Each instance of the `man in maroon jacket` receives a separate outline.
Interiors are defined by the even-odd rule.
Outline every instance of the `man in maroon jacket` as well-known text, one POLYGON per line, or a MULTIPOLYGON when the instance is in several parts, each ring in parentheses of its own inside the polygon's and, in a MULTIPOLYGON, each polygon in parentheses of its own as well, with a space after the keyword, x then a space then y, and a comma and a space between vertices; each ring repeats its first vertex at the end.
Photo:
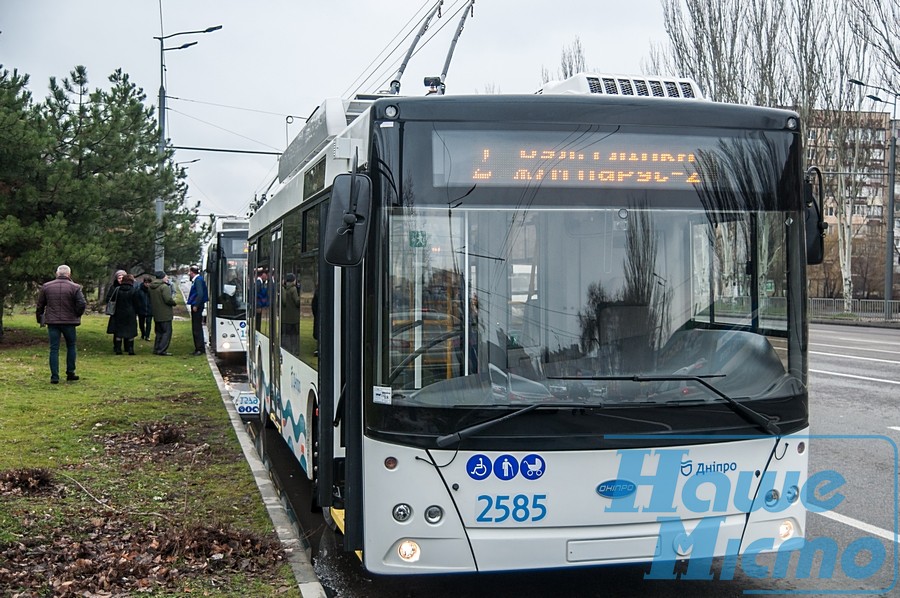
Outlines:
POLYGON ((55 279, 44 284, 41 288, 37 301, 36 317, 39 323, 47 326, 50 343, 49 363, 51 375, 51 384, 59 384, 59 358, 60 336, 65 339, 67 352, 66 357, 66 381, 74 381, 79 379, 75 372, 76 368, 76 329, 86 308, 86 302, 81 286, 71 280, 71 268, 66 265, 60 265, 57 269, 55 279))

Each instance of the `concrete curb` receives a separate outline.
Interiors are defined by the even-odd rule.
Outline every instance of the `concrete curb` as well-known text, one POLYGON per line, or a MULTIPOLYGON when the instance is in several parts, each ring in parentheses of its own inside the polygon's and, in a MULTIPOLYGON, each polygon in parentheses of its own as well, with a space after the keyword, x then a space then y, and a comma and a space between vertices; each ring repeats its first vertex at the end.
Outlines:
POLYGON ((231 394, 214 361, 214 357, 207 352, 206 357, 221 394, 222 399, 246 459, 253 475, 278 537, 285 549, 286 558, 291 567, 303 598, 326 598, 327 594, 318 579, 311 563, 307 545, 300 538, 298 531, 288 515, 265 466, 261 460, 233 403, 231 394))

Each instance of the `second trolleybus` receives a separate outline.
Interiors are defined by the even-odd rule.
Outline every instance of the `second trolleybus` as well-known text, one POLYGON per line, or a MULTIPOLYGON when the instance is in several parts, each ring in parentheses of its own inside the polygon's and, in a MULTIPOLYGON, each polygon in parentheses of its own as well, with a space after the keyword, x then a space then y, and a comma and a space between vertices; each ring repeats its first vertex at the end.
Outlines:
POLYGON ((246 218, 219 218, 215 223, 213 236, 205 251, 203 267, 209 295, 206 314, 209 346, 218 355, 242 355, 246 353, 248 336, 246 292, 248 249, 248 232, 249 224, 246 218))
POLYGON ((618 563, 671 562, 742 554, 750 545, 768 550, 796 547, 807 529, 801 492, 807 473, 808 412, 806 266, 822 259, 821 217, 804 171, 800 121, 796 112, 707 102, 689 80, 579 75, 531 95, 380 97, 326 100, 279 161, 281 187, 250 219, 252 333, 249 358, 251 380, 263 405, 262 416, 287 442, 345 550, 358 552, 369 571, 392 575, 574 567, 618 563))

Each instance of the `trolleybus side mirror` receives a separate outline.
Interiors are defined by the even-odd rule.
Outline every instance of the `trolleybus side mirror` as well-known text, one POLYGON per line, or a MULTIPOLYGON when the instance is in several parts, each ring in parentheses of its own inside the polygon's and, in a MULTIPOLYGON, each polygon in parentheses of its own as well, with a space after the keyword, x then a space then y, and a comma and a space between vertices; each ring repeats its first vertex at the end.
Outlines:
POLYGON ((352 173, 337 175, 334 180, 325 229, 324 245, 325 249, 325 261, 331 265, 345 267, 358 265, 362 259, 369 230, 372 199, 372 180, 365 174, 352 173))
POLYGON ((825 250, 825 233, 827 229, 827 224, 824 220, 824 216, 821 203, 824 197, 822 173, 817 167, 811 167, 808 171, 803 185, 804 189, 805 223, 807 258, 807 265, 817 265, 823 263, 825 250), (814 193, 814 182, 818 182, 818 201, 814 193))

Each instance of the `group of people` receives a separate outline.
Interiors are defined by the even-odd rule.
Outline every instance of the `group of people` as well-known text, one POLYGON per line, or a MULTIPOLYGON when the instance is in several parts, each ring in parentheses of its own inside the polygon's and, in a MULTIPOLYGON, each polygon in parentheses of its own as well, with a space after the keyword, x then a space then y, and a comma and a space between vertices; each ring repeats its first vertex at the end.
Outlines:
MULTIPOLYGON (((175 289, 165 272, 157 271, 154 277, 146 275, 139 280, 124 270, 118 270, 104 298, 105 310, 108 315, 107 333, 113 335, 113 352, 118 355, 124 354, 135 355, 135 340, 139 333, 142 340, 150 341, 151 324, 155 322, 154 355, 171 356, 169 349, 172 337, 175 300, 175 289)), ((76 329, 86 308, 83 288, 72 280, 70 266, 60 265, 57 269, 55 279, 44 284, 41 288, 37 299, 36 316, 40 326, 47 326, 50 342, 49 364, 52 384, 59 384, 59 350, 61 337, 66 343, 66 381, 80 380, 76 372, 76 329)), ((202 318, 205 305, 208 300, 208 291, 198 266, 190 266, 189 276, 192 283, 187 302, 191 314, 194 355, 205 355, 205 343, 202 318)))

